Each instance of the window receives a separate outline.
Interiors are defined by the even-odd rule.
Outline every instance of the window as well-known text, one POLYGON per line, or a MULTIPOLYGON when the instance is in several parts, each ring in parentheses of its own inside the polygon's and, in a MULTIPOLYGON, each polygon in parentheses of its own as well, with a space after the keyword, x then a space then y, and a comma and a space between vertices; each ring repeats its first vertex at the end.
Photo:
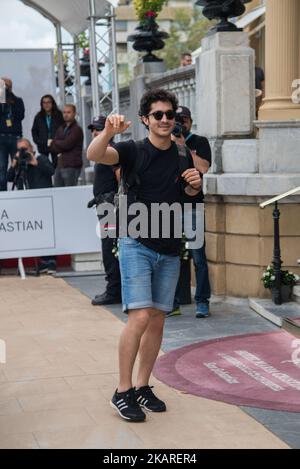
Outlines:
POLYGON ((127 21, 117 20, 116 23, 116 30, 119 31, 127 31, 127 21))

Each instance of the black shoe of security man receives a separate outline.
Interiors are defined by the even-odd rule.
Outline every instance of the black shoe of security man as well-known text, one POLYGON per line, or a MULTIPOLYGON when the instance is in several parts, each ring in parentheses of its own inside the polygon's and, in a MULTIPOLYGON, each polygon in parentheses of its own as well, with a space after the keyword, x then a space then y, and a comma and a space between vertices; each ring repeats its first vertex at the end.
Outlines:
POLYGON ((92 305, 97 305, 101 306, 101 305, 120 304, 121 302, 121 298, 119 297, 115 297, 111 296, 106 292, 103 293, 103 294, 95 296, 95 297, 92 301, 92 305))
POLYGON ((54 261, 43 261, 42 259, 38 265, 38 274, 55 274, 56 272, 56 262, 54 261))
POLYGON ((146 416, 142 410, 137 402, 135 392, 133 387, 127 391, 119 393, 116 391, 112 398, 110 402, 111 407, 115 409, 123 419, 134 422, 141 422, 145 420, 146 416))
POLYGON ((152 391, 153 385, 152 387, 148 386, 144 386, 138 389, 135 389, 135 393, 138 404, 146 410, 153 412, 165 412, 166 410, 166 405, 162 400, 158 399, 152 391))

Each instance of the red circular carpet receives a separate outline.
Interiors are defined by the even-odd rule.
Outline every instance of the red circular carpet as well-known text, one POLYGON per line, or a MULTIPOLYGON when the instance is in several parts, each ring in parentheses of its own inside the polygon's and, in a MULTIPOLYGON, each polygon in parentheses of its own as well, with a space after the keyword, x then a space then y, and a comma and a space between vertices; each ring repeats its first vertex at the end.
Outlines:
POLYGON ((161 381, 174 388, 199 396, 232 404, 285 411, 300 412, 300 340, 285 332, 281 331, 269 333, 245 335, 213 340, 195 344, 167 353, 158 359, 153 374, 161 381))

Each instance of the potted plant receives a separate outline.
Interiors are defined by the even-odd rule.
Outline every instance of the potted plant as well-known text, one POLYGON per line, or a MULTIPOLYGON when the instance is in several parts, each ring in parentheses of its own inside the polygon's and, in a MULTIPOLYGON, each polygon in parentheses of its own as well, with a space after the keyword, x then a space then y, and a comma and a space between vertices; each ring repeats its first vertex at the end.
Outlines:
POLYGON ((136 28, 137 32, 138 33, 128 36, 128 41, 133 41, 133 47, 137 52, 146 51, 147 53, 142 59, 143 62, 159 62, 163 60, 151 53, 154 50, 161 50, 164 46, 164 39, 166 39, 170 36, 165 32, 158 31, 158 25, 155 20, 158 14, 162 9, 167 0, 134 0, 134 4, 137 16, 139 20, 139 24, 136 28))
MULTIPOLYGON (((87 77, 87 79, 84 84, 87 86, 91 86, 91 77, 90 60, 90 56, 89 41, 87 36, 85 32, 82 32, 77 38, 78 43, 80 48, 82 52, 82 56, 80 59, 80 76, 83 77, 87 77)), ((101 74, 101 68, 106 64, 99 62, 98 62, 98 73, 101 74)))
MULTIPOLYGON (((281 270, 281 298, 282 302, 288 302, 291 298, 293 286, 299 281, 299 276, 294 273, 287 270, 281 270)), ((265 288, 270 289, 272 293, 272 298, 274 302, 274 298, 275 278, 274 270, 273 266, 268 266, 266 270, 263 274, 262 279, 265 288)))

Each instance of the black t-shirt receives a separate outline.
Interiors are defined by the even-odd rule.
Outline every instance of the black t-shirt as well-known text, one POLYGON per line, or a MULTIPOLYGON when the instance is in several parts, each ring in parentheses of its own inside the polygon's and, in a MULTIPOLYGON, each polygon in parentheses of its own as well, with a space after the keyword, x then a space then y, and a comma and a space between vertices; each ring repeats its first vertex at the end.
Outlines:
MULTIPOLYGON (((193 133, 190 138, 189 136, 186 141, 186 144, 191 151, 194 150, 196 151, 197 155, 206 160, 211 166, 211 148, 207 138, 199 136, 193 133)), ((201 189, 198 195, 194 197, 190 197, 187 195, 184 196, 184 202, 193 203, 194 207, 196 203, 202 203, 204 200, 204 195, 201 189)))
POLYGON ((117 192, 118 186, 115 176, 114 171, 115 173, 115 167, 102 164, 96 164, 94 168, 94 184, 93 188, 94 196, 110 192, 117 192))
MULTIPOLYGON (((171 235, 169 239, 162 238, 161 233, 159 238, 150 238, 150 222, 151 218, 150 213, 151 203, 166 203, 170 205, 176 202, 181 203, 183 195, 184 185, 183 180, 180 176, 179 157, 177 145, 173 142, 168 150, 161 150, 152 145, 148 138, 143 141, 144 147, 143 164, 139 171, 140 183, 138 188, 137 201, 146 205, 149 213, 148 222, 149 231, 148 238, 138 238, 142 244, 159 253, 169 255, 179 255, 180 250, 181 240, 174 237, 172 226, 170 231, 171 235)), ((118 151, 119 157, 119 162, 123 169, 134 167, 135 158, 139 157, 133 140, 125 142, 118 143, 113 147, 118 151)), ((194 167, 191 155, 188 155, 187 167, 194 167)), ((130 222, 130 216, 127 221, 130 222)))

